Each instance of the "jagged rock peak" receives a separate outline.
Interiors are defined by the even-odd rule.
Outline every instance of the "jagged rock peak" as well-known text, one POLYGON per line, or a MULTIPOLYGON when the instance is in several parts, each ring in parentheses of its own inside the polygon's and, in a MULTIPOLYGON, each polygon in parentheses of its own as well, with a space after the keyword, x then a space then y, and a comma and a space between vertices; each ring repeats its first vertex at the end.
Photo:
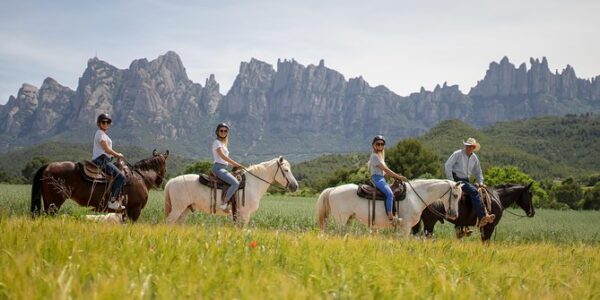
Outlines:
POLYGON ((47 77, 43 82, 42 86, 43 85, 60 85, 56 80, 50 77, 47 77))
POLYGON ((19 91, 19 93, 24 92, 37 92, 38 90, 39 89, 35 86, 31 84, 27 83, 23 83, 19 91))

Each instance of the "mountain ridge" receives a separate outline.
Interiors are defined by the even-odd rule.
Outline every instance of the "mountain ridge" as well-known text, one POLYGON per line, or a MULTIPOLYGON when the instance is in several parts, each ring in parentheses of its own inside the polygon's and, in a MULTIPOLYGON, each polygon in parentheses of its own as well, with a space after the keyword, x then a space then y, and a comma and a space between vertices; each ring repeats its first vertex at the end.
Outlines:
POLYGON ((489 125, 499 121, 514 120, 544 115, 560 115, 600 110, 600 75, 589 80, 577 78, 572 67, 568 66, 561 72, 550 72, 546 58, 530 60, 531 66, 529 71, 524 63, 517 68, 505 57, 498 63, 492 62, 484 78, 466 95, 455 85, 437 85, 431 92, 423 89, 404 98, 382 85, 373 87, 360 76, 346 80, 342 74, 325 66, 325 61, 305 66, 293 60, 277 60, 277 67, 254 58, 240 64, 239 72, 230 90, 223 96, 214 75, 210 75, 203 86, 190 80, 180 57, 172 50, 153 60, 135 59, 127 69, 119 69, 97 58, 91 58, 74 91, 48 77, 39 89, 26 83, 20 88, 17 97, 11 96, 6 105, 0 105, 0 137, 5 142, 0 145, 0 152, 53 140, 67 142, 87 142, 95 130, 95 116, 100 113, 111 113, 115 122, 110 134, 117 143, 148 148, 170 147, 188 157, 205 157, 209 155, 208 145, 213 138, 213 127, 222 120, 232 124, 231 143, 245 160, 261 160, 275 152, 300 158, 321 153, 348 152, 368 149, 368 141, 374 134, 382 134, 394 139, 419 135, 445 119, 459 119, 477 127, 489 125))

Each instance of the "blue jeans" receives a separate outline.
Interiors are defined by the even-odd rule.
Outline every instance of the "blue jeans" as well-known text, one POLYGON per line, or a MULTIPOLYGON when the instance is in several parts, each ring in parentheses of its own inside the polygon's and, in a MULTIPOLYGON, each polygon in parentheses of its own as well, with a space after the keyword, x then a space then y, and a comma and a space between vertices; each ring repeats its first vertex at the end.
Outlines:
POLYGON ((240 184, 238 180, 226 169, 226 165, 218 163, 214 163, 212 168, 212 172, 220 179, 226 182, 229 186, 227 190, 226 189, 226 194, 224 199, 225 203, 228 202, 239 187, 240 184))
POLYGON ((393 198, 394 198, 392 191, 389 185, 385 180, 384 176, 378 175, 372 175, 371 178, 372 181, 378 189, 384 193, 386 198, 385 203, 385 207, 386 213, 391 213, 392 211, 393 198))
POLYGON ((109 175, 113 176, 114 179, 111 190, 111 200, 117 199, 125 182, 125 178, 121 171, 114 165, 109 157, 103 154, 92 161, 98 166, 99 166, 102 171, 109 175))
POLYGON ((455 178, 457 182, 458 181, 459 181, 463 183, 462 188, 463 192, 467 193, 472 204, 474 210, 478 218, 480 219, 485 216, 485 211, 478 191, 476 187, 470 183, 467 179, 459 178, 455 178))

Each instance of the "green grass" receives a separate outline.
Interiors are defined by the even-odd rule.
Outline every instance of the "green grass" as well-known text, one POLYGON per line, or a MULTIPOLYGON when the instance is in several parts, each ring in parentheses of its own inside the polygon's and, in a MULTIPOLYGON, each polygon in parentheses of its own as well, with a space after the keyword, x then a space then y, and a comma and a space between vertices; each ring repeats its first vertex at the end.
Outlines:
POLYGON ((314 206, 315 198, 297 198, 281 196, 266 196, 248 228, 238 228, 225 218, 193 213, 185 225, 163 225, 162 191, 152 191, 149 203, 137 224, 115 225, 88 222, 79 217, 87 211, 71 203, 61 208, 59 217, 28 218, 30 186, 0 185, 0 299, 54 299, 77 298, 107 299, 238 298, 312 299, 317 298, 436 298, 483 299, 488 298, 531 299, 600 298, 600 225, 600 212, 587 212, 539 210, 534 218, 519 218, 509 215, 504 216, 493 242, 485 246, 474 236, 462 241, 454 240, 452 227, 447 224, 436 226, 437 238, 433 240, 398 239, 392 231, 370 234, 363 226, 355 225, 349 229, 333 228, 326 233, 320 232, 315 225, 314 206))

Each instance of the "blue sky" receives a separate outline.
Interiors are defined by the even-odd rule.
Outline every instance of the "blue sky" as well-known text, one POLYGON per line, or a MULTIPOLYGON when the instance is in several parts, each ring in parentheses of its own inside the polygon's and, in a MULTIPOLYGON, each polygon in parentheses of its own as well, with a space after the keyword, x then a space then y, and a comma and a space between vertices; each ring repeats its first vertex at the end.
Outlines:
POLYGON ((23 82, 39 86, 48 75, 74 90, 88 60, 95 55, 119 68, 127 68, 132 60, 140 58, 154 59, 170 50, 180 54, 190 79, 203 85, 210 74, 214 73, 224 95, 228 91, 238 71, 240 62, 256 58, 275 66, 278 58, 295 60, 304 65, 316 64, 323 58, 326 66, 340 72, 347 78, 362 76, 373 86, 383 84, 398 94, 405 96, 424 87, 430 91, 438 83, 458 84, 465 94, 484 76, 490 62, 508 56, 513 64, 528 63, 530 57, 547 57, 552 71, 561 70, 568 64, 574 67, 578 76, 584 78, 600 75, 600 17, 600 1, 359 1, 164 1, 156 0, 114 1, 52 1, 2 0, 0 15, 0 104, 4 104, 10 95, 15 95, 23 82))

